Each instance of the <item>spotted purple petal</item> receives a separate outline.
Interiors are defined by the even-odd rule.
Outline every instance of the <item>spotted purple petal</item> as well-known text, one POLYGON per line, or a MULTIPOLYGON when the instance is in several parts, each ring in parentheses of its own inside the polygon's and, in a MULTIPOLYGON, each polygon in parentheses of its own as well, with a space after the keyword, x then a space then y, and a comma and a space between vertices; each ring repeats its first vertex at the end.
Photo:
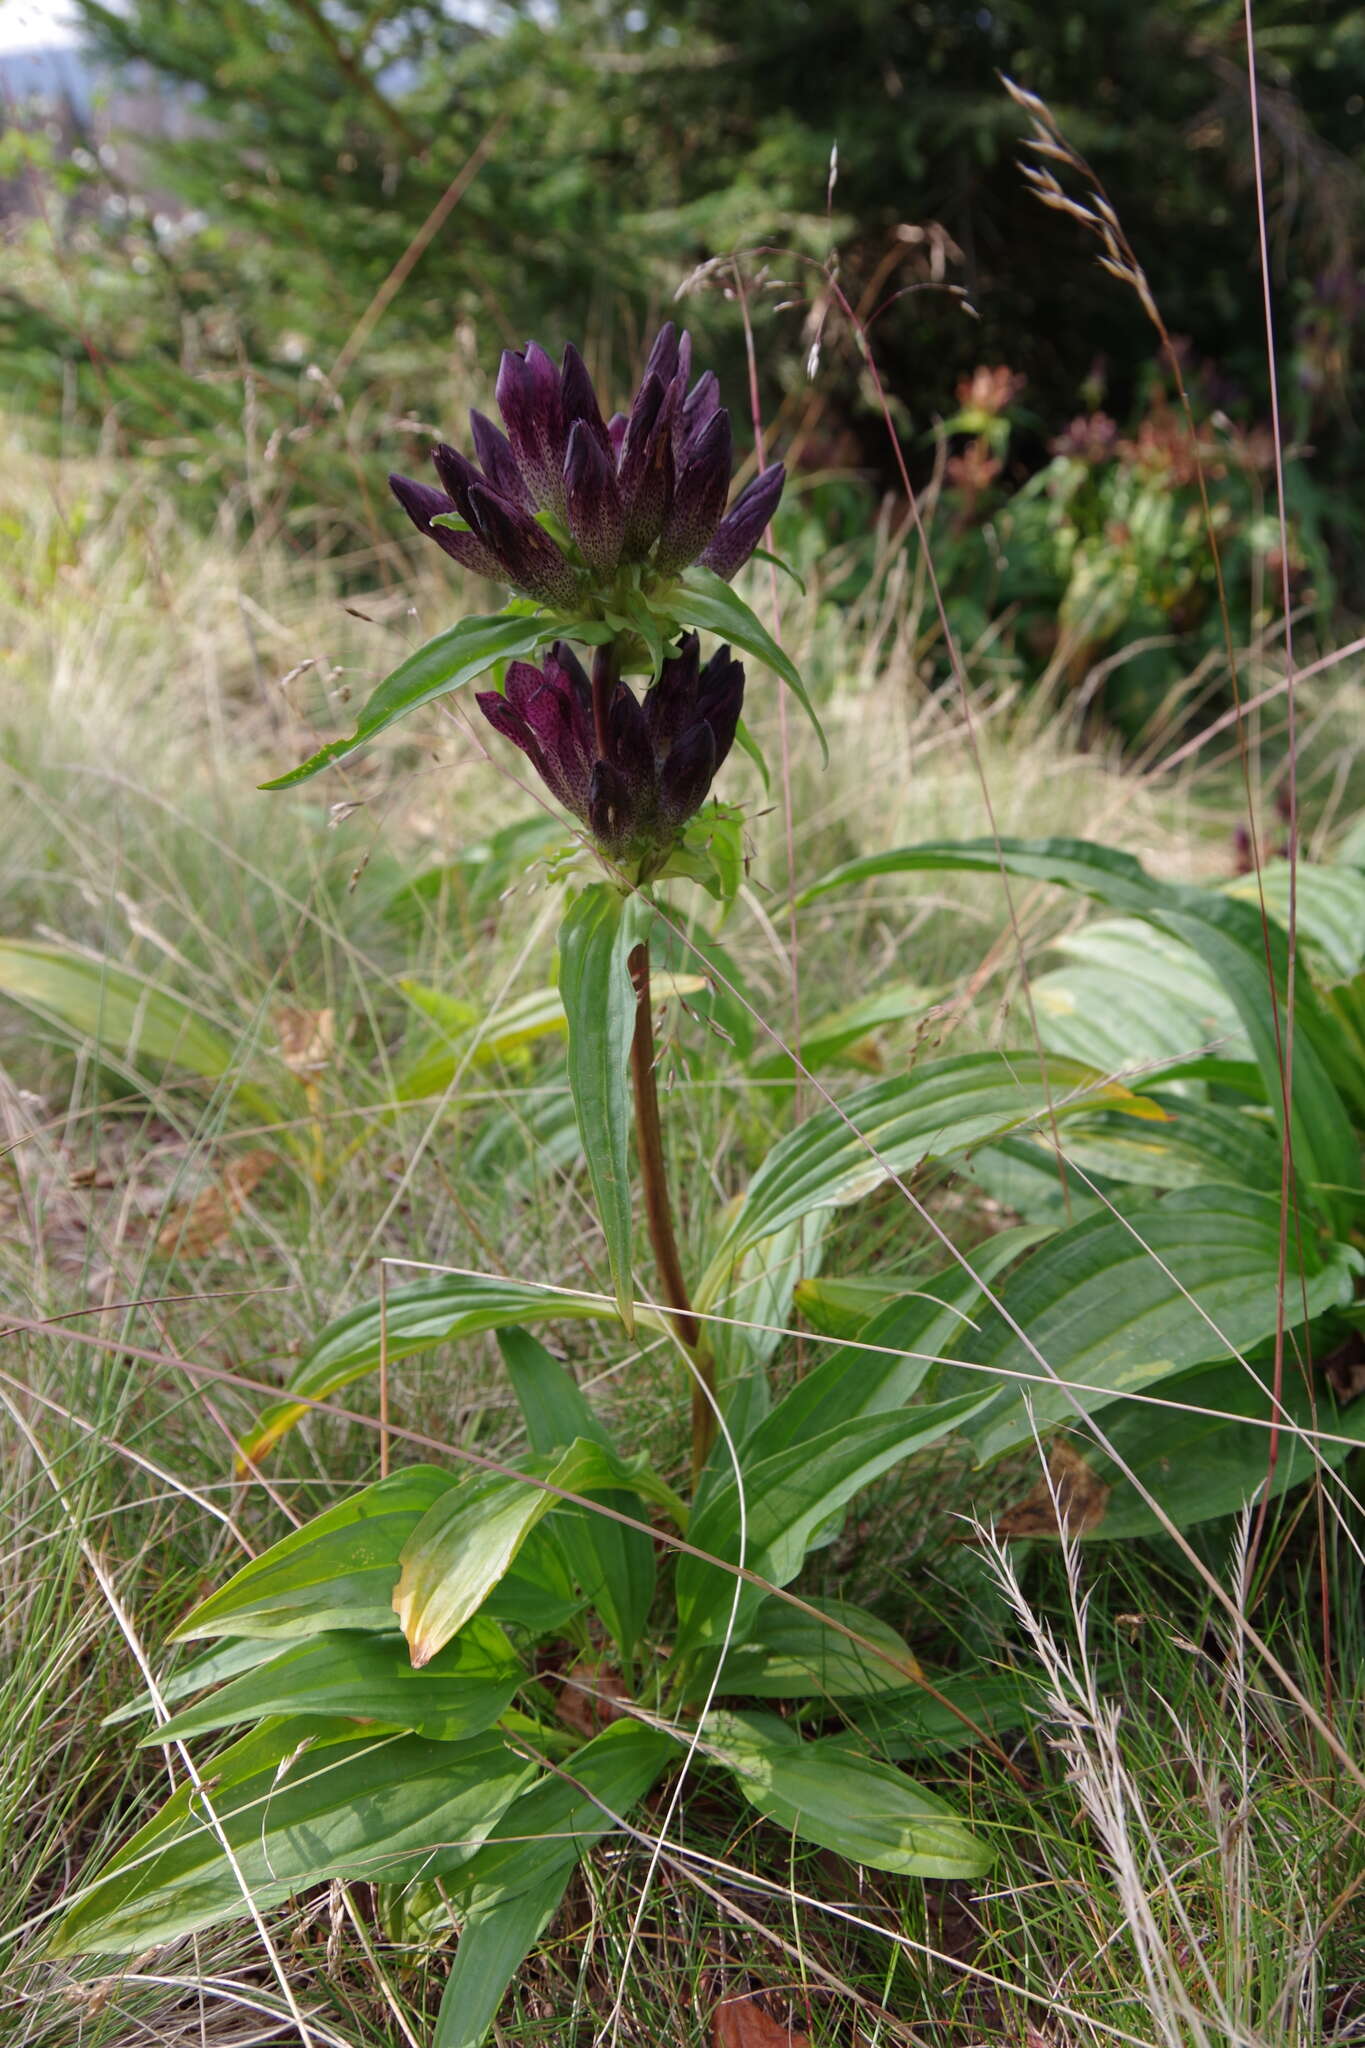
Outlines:
POLYGON ((781 495, 785 479, 785 466, 776 463, 766 469, 750 483, 721 521, 700 559, 702 565, 729 581, 749 558, 770 521, 781 495))
POLYGON ((605 443, 605 427, 601 443, 586 422, 578 419, 571 430, 566 454, 564 480, 567 522, 571 534, 589 568, 606 579, 616 573, 626 532, 622 500, 613 464, 605 443))
POLYGON ((485 474, 494 489, 509 502, 528 512, 535 512, 536 505, 506 437, 491 420, 475 409, 470 414, 472 434, 477 456, 485 474))
POLYGON ((468 492, 469 518, 477 536, 500 563, 507 582, 543 603, 559 606, 573 606, 578 594, 578 580, 572 567, 551 538, 534 520, 496 495, 486 485, 474 485, 468 492))
POLYGON ((710 415, 691 444, 679 473, 654 558, 657 566, 664 575, 673 573, 699 558, 717 531, 728 497, 732 459, 732 444, 729 414, 723 407, 710 415))
POLYGON ((618 771, 607 761, 599 760, 593 768, 588 811, 588 823, 594 837, 609 853, 623 852, 635 835, 637 816, 633 794, 618 771))
POLYGON ((583 423, 606 456, 610 454, 608 431, 603 419, 594 386, 580 354, 571 343, 564 350, 561 377, 561 403, 566 436, 571 437, 575 424, 583 423))
POLYGON ((537 506, 563 512, 562 471, 565 437, 559 372, 550 357, 533 341, 524 355, 508 350, 502 357, 495 393, 513 455, 537 506))
POLYGON ((418 481, 394 474, 387 479, 394 496, 412 521, 425 536, 435 541, 452 559, 473 573, 493 581, 503 581, 502 566, 487 547, 472 533, 460 533, 430 524, 436 514, 460 516, 454 503, 445 493, 418 481))
POLYGON ((704 721, 700 721, 684 734, 664 765, 659 778, 659 805, 661 822, 669 829, 676 830, 697 811, 710 788, 716 769, 716 741, 711 726, 704 721))

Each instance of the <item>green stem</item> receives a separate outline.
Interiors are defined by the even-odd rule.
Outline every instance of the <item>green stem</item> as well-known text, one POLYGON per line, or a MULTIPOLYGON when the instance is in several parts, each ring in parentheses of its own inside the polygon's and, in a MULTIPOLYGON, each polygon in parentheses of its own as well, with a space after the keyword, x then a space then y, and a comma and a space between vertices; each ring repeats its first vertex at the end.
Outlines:
POLYGON ((627 961, 637 1001, 631 1059, 639 1159, 648 1229, 664 1300, 671 1311, 674 1331, 686 1350, 694 1368, 691 1409, 693 1479, 699 1476, 715 1436, 715 1369, 691 1303, 678 1252, 663 1147, 656 1080, 649 955, 646 943, 634 947, 627 961))

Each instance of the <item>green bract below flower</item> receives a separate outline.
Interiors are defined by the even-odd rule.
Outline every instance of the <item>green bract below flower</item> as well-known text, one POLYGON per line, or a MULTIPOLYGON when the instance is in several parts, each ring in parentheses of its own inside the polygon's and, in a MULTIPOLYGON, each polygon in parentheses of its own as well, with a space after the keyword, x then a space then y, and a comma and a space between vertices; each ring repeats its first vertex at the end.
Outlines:
POLYGON ((495 390, 506 433, 477 411, 470 414, 476 463, 444 443, 432 451, 440 489, 403 476, 390 476, 391 489, 413 522, 462 566, 549 605, 587 617, 618 608, 626 592, 663 586, 696 562, 728 581, 750 557, 776 509, 786 475, 782 464, 769 466, 726 511, 732 462, 732 428, 713 372, 691 381, 691 337, 668 323, 657 336, 630 412, 605 421, 591 380, 577 349, 566 346, 560 368, 538 344, 504 354, 495 390))

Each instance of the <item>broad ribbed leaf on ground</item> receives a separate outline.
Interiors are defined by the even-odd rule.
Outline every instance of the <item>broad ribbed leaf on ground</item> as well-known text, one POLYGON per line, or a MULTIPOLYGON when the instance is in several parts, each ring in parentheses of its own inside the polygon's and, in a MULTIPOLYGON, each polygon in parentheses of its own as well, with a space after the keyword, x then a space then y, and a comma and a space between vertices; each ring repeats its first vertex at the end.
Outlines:
POLYGON ((144 1737, 144 1744, 157 1744, 274 1715, 357 1717, 384 1727, 412 1731, 438 1741, 459 1742, 492 1726, 508 1706, 524 1676, 523 1668, 498 1623, 476 1616, 421 1673, 414 1671, 402 1636, 351 1631, 326 1632, 290 1647, 263 1666, 237 1678, 144 1737))
POLYGON ((339 1879, 396 1879, 451 1871, 473 1854, 532 1772, 496 1732, 453 1744, 413 1736, 320 1734, 312 1721, 275 1720, 204 1766, 213 1822, 194 1786, 184 1783, 153 1820, 122 1848, 60 1921, 51 1951, 55 1955, 128 1953, 248 1912, 243 1887, 258 1907, 269 1907, 312 1885, 339 1879))
POLYGON ((42 1015, 57 1018, 78 1040, 89 1042, 102 1056, 129 1066, 142 1059, 164 1060, 223 1087, 250 1114, 272 1122, 296 1113, 301 1099, 299 1089, 281 1062, 278 1086, 271 1089, 236 1077, 243 1060, 243 1048, 181 996, 150 978, 68 947, 50 943, 0 940, 0 993, 42 1015))
MULTIPOLYGON (((951 1353, 977 1369, 941 1366, 932 1383, 939 1395, 981 1387, 981 1368, 1012 1375, 986 1410, 965 1427, 982 1462, 1031 1439, 1026 1395, 1041 1429, 1068 1420, 1080 1408, 1091 1413, 1232 1349, 1244 1352, 1276 1329, 1279 1210, 1277 1198, 1223 1186, 1177 1192, 1140 1210, 1131 1226, 1104 1212, 1052 1237, 1005 1282, 999 1296, 1020 1337, 1002 1312, 987 1307, 951 1353), (1053 1375, 1076 1386, 1070 1396, 1050 1382, 1053 1375)), ((1291 1327, 1302 1319, 1305 1293, 1310 1316, 1349 1299, 1361 1256, 1347 1247, 1306 1237, 1304 1285, 1300 1286, 1292 1234, 1285 1308, 1291 1327)))
MULTIPOLYGON (((864 1487, 908 1457, 959 1431, 990 1395, 974 1389, 962 1397, 918 1409, 860 1416, 757 1462, 745 1461, 742 1498, 733 1475, 717 1485, 692 1519, 688 1541, 711 1556, 746 1566, 775 1584, 783 1586, 796 1576, 817 1533, 864 1487), (741 1523, 746 1533, 741 1559, 741 1523)), ((727 1637, 735 1583, 733 1575, 695 1557, 683 1555, 677 1566, 678 1649, 686 1651, 727 1637)), ((756 1587, 741 1584, 731 1640, 744 1641, 763 1595, 756 1587)))
POLYGON ((524 1474, 483 1472, 465 1478, 458 1488, 441 1497, 413 1530, 402 1551, 401 1570, 393 1604, 416 1666, 425 1665, 480 1607, 503 1578, 539 1521, 558 1507, 581 1513, 548 1488, 598 1496, 627 1488, 650 1489, 650 1474, 632 1468, 600 1444, 578 1439, 556 1457, 526 1459, 524 1474))
POLYGON ((556 1908, 579 1860, 614 1824, 612 1816, 626 1818, 680 1751, 674 1737, 625 1719, 609 1727, 573 1755, 562 1777, 547 1775, 510 1806, 479 1851, 452 1882, 451 1891, 465 1918, 442 2004, 432 2048, 481 2048, 512 1977, 556 1908))
MULTIPOLYGON (((1074 888, 1118 910, 1141 917, 1189 947, 1216 978, 1233 1005, 1259 1067, 1266 1101, 1280 1111, 1288 952, 1285 929, 1272 918, 1263 926, 1258 906, 1214 891, 1163 883, 1151 877, 1132 856, 1092 842, 1059 838, 1048 840, 930 841, 848 863, 805 891, 799 900, 805 905, 836 889, 878 876, 915 871, 963 871, 1025 877, 1074 888)), ((1322 1006, 1306 972, 1297 976, 1291 1131, 1296 1165, 1304 1180, 1320 1188, 1329 1211, 1340 1212, 1340 1191, 1360 1192, 1361 1158, 1339 1090, 1345 1089, 1358 1104, 1365 1102, 1365 1084, 1333 1018, 1322 1006)))
MULTIPOLYGON (((417 1465, 363 1490, 286 1537, 243 1568, 226 1585, 195 1607, 174 1633, 177 1640, 219 1636, 291 1640, 343 1628, 398 1635, 392 1603, 404 1545, 435 1502, 461 1483, 462 1471, 417 1465)), ((500 1618, 537 1631, 561 1625, 579 1606, 553 1545, 531 1545, 522 1551, 517 1570, 503 1580, 491 1605, 500 1618)))
MULTIPOLYGON (((562 1515, 556 1527, 574 1573, 628 1663, 648 1617, 656 1581, 654 1550, 649 1536, 599 1515, 562 1515)), ((499 1333, 498 1343, 523 1415, 533 1451, 551 1454, 581 1439, 614 1450, 608 1433, 566 1369, 526 1332, 516 1328, 499 1333)), ((643 1512, 639 1496, 633 1492, 611 1491, 601 1495, 603 1504, 640 1520, 643 1512)))
POLYGON ((725 1286, 731 1268, 749 1246, 818 1209, 843 1207, 873 1191, 892 1173, 905 1175, 930 1159, 943 1160, 1036 1120, 1062 1119, 1083 1109, 1119 1108, 1136 1117, 1160 1120, 1163 1112, 1137 1095, 1075 1063, 1022 1051, 972 1053, 924 1063, 909 1074, 854 1092, 840 1107, 820 1110, 778 1142, 756 1173, 717 1250, 699 1294, 707 1306, 725 1286))
POLYGON ((703 1725, 703 1747, 714 1760, 728 1766, 748 1801, 782 1829, 871 1867, 913 1876, 949 1879, 978 1877, 991 1867, 991 1852, 943 1801, 921 1789, 896 1768, 860 1754, 842 1737, 802 1741, 787 1723, 769 1714, 708 1714, 703 1725))
POLYGON ((460 1276, 451 1273, 392 1289, 386 1297, 363 1301, 324 1328, 293 1373, 286 1390, 291 1397, 266 1408, 243 1447, 246 1455, 257 1460, 308 1413, 307 1400, 324 1400, 378 1368, 383 1355, 392 1363, 439 1345, 499 1327, 561 1319, 611 1319, 611 1305, 590 1296, 524 1285, 489 1275, 460 1276))
POLYGON ((1262 1359, 1254 1376, 1238 1362, 1224 1363, 1170 1382, 1161 1390, 1170 1399, 1214 1414, 1132 1407, 1116 1413, 1104 1427, 1121 1464, 1095 1446, 1076 1446, 1108 1493, 1101 1515, 1085 1522, 1081 1535, 1119 1541, 1158 1533, 1164 1524, 1121 1469, 1126 1466, 1177 1526, 1183 1528, 1238 1511, 1264 1491, 1270 1466, 1270 1419, 1279 1413, 1281 1420, 1270 1498, 1306 1481, 1321 1462, 1336 1470, 1365 1440, 1365 1398, 1341 1407, 1320 1379, 1312 1402, 1297 1363, 1287 1365, 1280 1409, 1271 1400, 1273 1365, 1262 1359), (1322 1432, 1321 1442, 1298 1435, 1298 1430, 1322 1432))
MULTIPOLYGON (((904 1688, 906 1673, 916 1670, 918 1661, 898 1633, 874 1614, 849 1602, 828 1600, 809 1603, 887 1654, 880 1658, 814 1616, 771 1597, 756 1610, 747 1641, 725 1656, 720 1695, 791 1699, 860 1697, 904 1688), (899 1670, 887 1658, 895 1658, 899 1670)), ((690 1687, 691 1697, 699 1697, 706 1688, 694 1679, 690 1687)))

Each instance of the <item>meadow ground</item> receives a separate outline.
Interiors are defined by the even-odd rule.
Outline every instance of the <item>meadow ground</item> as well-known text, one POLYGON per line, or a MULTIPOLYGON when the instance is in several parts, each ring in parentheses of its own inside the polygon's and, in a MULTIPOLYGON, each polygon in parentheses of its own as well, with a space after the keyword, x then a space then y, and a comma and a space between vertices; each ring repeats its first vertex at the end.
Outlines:
MULTIPOLYGON (((140 1690, 186 1604, 290 1524, 375 1476, 382 1447, 373 1391, 352 1389, 361 1422, 317 1417, 254 1479, 233 1478, 232 1445, 272 1386, 325 1320, 417 1261, 601 1288, 607 1264, 580 1170, 556 1043, 488 1026, 549 982, 555 892, 498 874, 498 833, 543 814, 506 751, 449 701, 319 784, 269 797, 254 785, 307 751, 413 642, 457 611, 450 580, 391 546, 362 561, 194 535, 152 484, 111 463, 40 460, 8 427, 0 493, 3 792, 0 936, 71 944, 182 997, 223 1062, 130 1061, 96 1009, 85 1031, 0 1003, 0 1295, 6 1306, 3 1403, 3 1992, 6 2038, 31 2048, 236 2047, 301 2039, 280 1990, 287 1974, 319 2045, 425 2043, 446 1964, 377 1920, 367 1886, 336 1887, 271 1916, 269 1949, 251 1928, 204 1935, 114 1968, 46 1962, 43 1933, 58 1902, 164 1790, 166 1765, 109 1715, 140 1690), (438 998, 466 1049, 431 1052, 429 1022, 438 998), (271 1112, 275 1078, 299 1084, 298 1113, 271 1112)), ((1029 1490, 1027 1459, 977 1480, 946 1456, 927 1482, 884 1480, 808 1578, 885 1613, 927 1659, 973 1658, 1018 1674, 1034 1706, 1011 1740, 1027 1790, 971 1749, 944 1752, 939 1780, 999 1845, 996 1871, 980 1891, 879 1879, 760 1828, 702 1779, 677 1816, 625 1964, 649 1843, 627 1839, 592 1863, 504 2011, 502 2042, 595 2042, 625 1977, 619 2039, 754 2047, 897 2042, 1311 2047, 1365 2037, 1359 1787, 1258 1664, 1241 1627, 1168 1545, 992 1548, 968 1522, 1029 1490), (765 2007, 720 2021, 717 2007, 753 1991, 765 2007)), ((826 600, 837 563, 782 598, 782 631, 822 704, 832 763, 758 677, 749 719, 780 773, 769 795, 739 761, 725 792, 750 807, 751 868, 724 937, 764 1017, 789 1044, 876 987, 899 992, 856 1056, 875 1072, 920 1051, 999 1043, 1022 1010, 1021 968, 1088 913, 1049 891, 1021 889, 1011 930, 996 877, 938 876, 791 913, 791 892, 847 857, 921 838, 1050 832, 1104 839, 1176 880, 1229 876, 1245 797, 1227 732, 1170 766, 1124 767, 1058 684, 1022 699, 969 650, 970 698, 927 694, 919 673, 930 616, 908 555, 851 611, 826 600)), ((1361 1754, 1361 1517, 1347 1492, 1319 1576, 1309 1495, 1279 1513, 1249 1616, 1357 1759, 1361 1754), (1323 1590, 1333 1622, 1330 1674, 1323 1658, 1323 1590)), ((707 1199, 737 1190, 792 1103, 781 1066, 758 1073, 685 1010, 671 1015, 666 1094, 688 1251, 707 1199)), ((521 1441, 490 1337, 389 1374, 388 1424, 502 1451, 521 1441)), ((1301 776, 1315 854, 1329 854, 1351 822, 1365 695, 1350 662, 1303 686, 1301 776)), ((684 1467, 682 1410, 650 1350, 570 1329, 566 1346, 625 1441, 684 1467)), ((825 1266, 930 1270, 925 1228, 888 1189, 839 1223, 825 1266)), ((946 1177, 931 1198, 961 1243, 989 1235, 1000 1212, 946 1177)), ((1198 1535, 1199 1555, 1240 1608, 1237 1528, 1224 1521, 1198 1535)), ((1252 772, 1273 797, 1277 709, 1252 733, 1252 772)), ((810 1356, 811 1334, 778 1350, 779 1376, 810 1356)), ((1275 679, 1273 648, 1247 667, 1251 686, 1275 679)))

